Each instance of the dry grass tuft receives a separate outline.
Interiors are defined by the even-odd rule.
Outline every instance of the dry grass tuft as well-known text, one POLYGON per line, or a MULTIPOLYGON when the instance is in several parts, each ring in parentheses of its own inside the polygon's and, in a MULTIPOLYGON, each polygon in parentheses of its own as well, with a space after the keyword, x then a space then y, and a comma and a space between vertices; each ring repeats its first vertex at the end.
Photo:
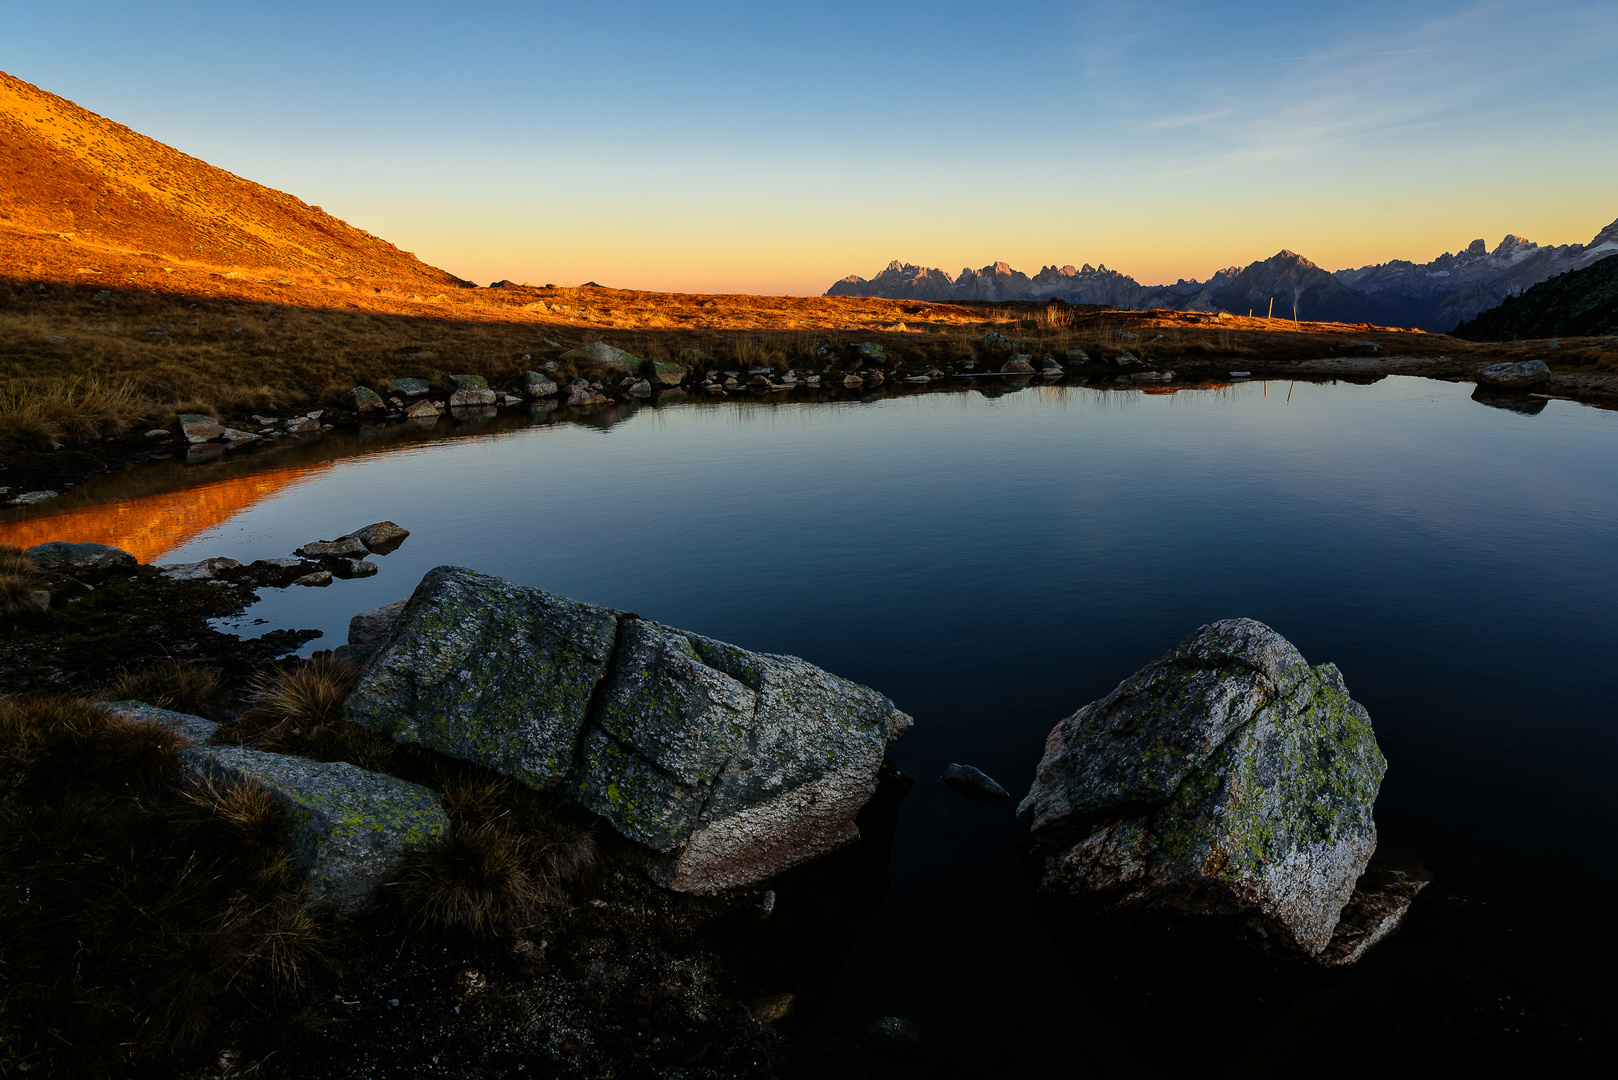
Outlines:
POLYGON ((12 621, 22 617, 40 614, 47 610, 47 602, 39 595, 45 587, 35 563, 18 548, 10 545, 0 545, 0 619, 12 621))
POLYGON ((285 856, 285 820, 261 791, 214 785, 184 786, 177 752, 181 739, 163 726, 130 722, 70 698, 0 701, 0 971, 0 1072, 45 1070, 40 1075, 110 1076, 136 1069, 163 1072, 172 1059, 228 1024, 290 1004, 320 971, 333 939, 325 916, 309 904, 300 876, 285 856))
POLYGON ((209 669, 170 659, 142 669, 121 671, 108 685, 103 695, 108 700, 135 700, 160 708, 201 715, 205 715, 219 704, 223 695, 223 689, 216 674, 209 669))
POLYGON ((62 438, 82 439, 119 434, 153 411, 153 403, 138 392, 133 381, 108 382, 92 374, 63 377, 37 377, 11 380, 0 387, 0 440, 21 446, 37 447, 62 438))
POLYGON ((341 708, 353 689, 359 673, 356 667, 326 651, 254 678, 249 685, 250 707, 223 734, 260 749, 303 756, 319 760, 343 760, 365 769, 389 771, 398 750, 390 738, 345 720, 341 708))
POLYGON ((484 775, 463 775, 443 784, 443 805, 453 824, 448 833, 413 854, 393 886, 392 901, 403 922, 417 932, 435 933, 465 940, 517 939, 565 909, 571 888, 585 878, 597 861, 594 827, 585 817, 507 778, 484 775))

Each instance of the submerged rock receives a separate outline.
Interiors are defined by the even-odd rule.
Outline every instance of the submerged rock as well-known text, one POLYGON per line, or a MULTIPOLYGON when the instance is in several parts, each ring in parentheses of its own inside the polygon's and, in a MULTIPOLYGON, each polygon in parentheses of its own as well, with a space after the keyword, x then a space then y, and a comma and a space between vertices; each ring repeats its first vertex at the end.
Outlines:
POLYGON ((135 566, 139 563, 134 555, 118 547, 95 543, 49 542, 29 547, 24 554, 42 569, 70 571, 79 570, 108 570, 135 566))
POLYGON ((101 701, 96 706, 104 711, 128 720, 145 723, 156 723, 168 728, 186 739, 195 746, 205 745, 213 736, 220 725, 204 718, 192 715, 155 707, 140 701, 101 701))
POLYGON ((286 811, 290 827, 289 837, 292 859, 309 878, 315 898, 350 916, 372 905, 383 882, 397 870, 406 852, 446 831, 449 825, 435 791, 391 776, 367 771, 345 762, 323 762, 240 747, 210 747, 180 751, 189 768, 207 779, 229 783, 251 782, 263 785, 286 811))
POLYGON ((1009 793, 1004 787, 981 771, 973 767, 956 763, 948 766, 944 771, 941 778, 945 784, 958 793, 977 800, 988 801, 1003 799, 1009 797, 1009 793))
POLYGON ((1311 667, 1288 641, 1260 622, 1236 619, 1210 624, 1051 730, 1033 787, 1018 812, 1031 826, 1043 893, 1069 897, 1090 914, 1150 927, 1225 924, 1279 952, 1317 958, 1326 950, 1377 843, 1372 808, 1386 766, 1365 709, 1350 697, 1337 668, 1329 663, 1311 667))
POLYGON ((912 724, 884 695, 829 674, 798 658, 758 653, 460 568, 438 566, 423 579, 344 709, 350 719, 394 738, 496 769, 539 789, 555 789, 601 816, 623 835, 661 854, 653 874, 674 889, 704 892, 759 880, 858 838, 855 816, 874 793, 886 747, 912 724))

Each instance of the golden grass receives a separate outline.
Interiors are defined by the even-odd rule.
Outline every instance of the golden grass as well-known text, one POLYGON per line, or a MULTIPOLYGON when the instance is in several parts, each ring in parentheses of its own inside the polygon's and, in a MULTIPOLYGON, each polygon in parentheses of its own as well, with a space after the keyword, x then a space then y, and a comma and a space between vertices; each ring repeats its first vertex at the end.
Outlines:
POLYGON ((27 616, 43 613, 48 607, 39 594, 46 588, 36 565, 22 550, 10 545, 0 545, 0 618, 8 621, 27 616))
POLYGON ((108 684, 102 695, 107 701, 140 701, 155 707, 187 713, 204 715, 218 705, 224 693, 217 674, 208 669, 176 660, 169 660, 140 669, 120 671, 108 684))

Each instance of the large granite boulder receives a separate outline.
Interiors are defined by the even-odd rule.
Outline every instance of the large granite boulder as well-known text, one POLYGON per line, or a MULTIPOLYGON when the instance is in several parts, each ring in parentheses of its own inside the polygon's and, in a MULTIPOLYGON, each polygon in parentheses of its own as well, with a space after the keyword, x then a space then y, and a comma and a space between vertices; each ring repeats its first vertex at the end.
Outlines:
POLYGON ((223 783, 261 783, 284 808, 289 822, 289 841, 293 860, 308 877, 315 898, 348 916, 372 906, 382 885, 398 869, 407 852, 448 830, 448 821, 433 790, 390 776, 370 772, 345 762, 323 762, 240 747, 204 747, 180 751, 182 759, 197 775, 223 783))
POLYGON ((1484 367, 1475 373, 1474 378, 1479 386, 1507 389, 1526 388, 1544 383, 1552 379, 1552 373, 1544 361, 1536 360, 1500 363, 1484 367))
POLYGON ((399 617, 387 648, 373 660, 344 708, 349 719, 408 743, 493 768, 541 790, 558 786, 568 772, 595 686, 604 676, 617 633, 617 613, 462 568, 440 566, 425 575, 399 617))
POLYGON ((912 722, 885 697, 792 657, 761 654, 460 568, 438 567, 425 576, 345 707, 349 719, 402 740, 499 770, 539 789, 554 789, 605 818, 621 834, 657 852, 653 874, 674 889, 705 892, 757 880, 858 839, 855 815, 874 792, 885 750, 912 722))
POLYGON ((619 832, 666 855, 654 874, 672 889, 706 892, 758 880, 858 839, 855 816, 873 794, 886 749, 912 722, 882 694, 837 677, 795 657, 756 653, 637 618, 623 623, 614 660, 568 791, 576 801, 607 819, 619 832))
POLYGON ((1277 952, 1316 958, 1325 953, 1377 843, 1372 807, 1386 767, 1365 709, 1350 697, 1338 670, 1330 663, 1312 667, 1286 639, 1255 620, 1233 619, 1208 625, 1052 730, 1035 781, 1018 814, 1031 824, 1042 892, 1071 899, 1090 914, 1151 927, 1220 924, 1277 952))

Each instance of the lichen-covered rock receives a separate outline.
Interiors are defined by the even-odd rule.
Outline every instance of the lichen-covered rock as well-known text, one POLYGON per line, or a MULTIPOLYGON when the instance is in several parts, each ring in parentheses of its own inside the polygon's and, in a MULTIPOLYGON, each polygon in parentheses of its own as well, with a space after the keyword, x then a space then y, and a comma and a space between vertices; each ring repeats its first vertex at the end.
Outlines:
POLYGON ((347 717, 365 726, 459 759, 486 765, 542 790, 558 785, 566 775, 597 683, 604 676, 617 633, 617 613, 462 568, 442 566, 428 572, 412 595, 387 648, 373 660, 345 707, 347 717))
POLYGON ((473 409, 494 406, 497 402, 497 396, 495 392, 486 388, 457 389, 449 397, 448 404, 451 409, 473 409))
POLYGON ((887 358, 883 346, 874 342, 867 342, 854 345, 854 350, 857 357, 865 361, 885 362, 887 358))
POLYGON ((161 724, 180 735, 196 746, 205 745, 213 736, 220 725, 204 718, 192 715, 155 707, 140 701, 101 701, 97 707, 108 713, 136 722, 161 724))
POLYGON ((458 374, 449 376, 458 390, 466 391, 475 390, 489 390, 487 379, 483 376, 472 374, 458 374))
POLYGON ((655 871, 666 886, 683 891, 710 891, 759 880, 858 839, 855 816, 873 794, 886 747, 912 723, 882 694, 837 677, 795 657, 761 654, 638 619, 624 623, 617 652, 568 794, 633 839, 667 854, 655 871))
POLYGON ((349 535, 359 540, 371 553, 385 555, 397 549, 410 534, 408 530, 391 521, 383 521, 368 525, 349 535))
POLYGON ((419 397, 428 393, 431 387, 428 381, 422 378, 407 377, 393 379, 390 384, 390 393, 403 397, 419 397))
POLYGON ((557 383, 542 373, 531 371, 525 372, 523 388, 527 396, 535 398, 553 396, 560 392, 557 383))
POLYGON ((1042 869, 1041 891, 1073 898, 1094 914, 1159 925, 1214 920, 1232 923, 1279 951, 1315 957, 1325 951, 1377 843, 1372 808, 1386 766, 1365 709, 1350 698, 1339 672, 1331 663, 1311 667, 1288 641, 1258 621, 1237 619, 1210 624, 1052 730, 1031 791, 1018 810, 1030 824, 1042 869))
POLYGON ((190 444, 205 443, 222 435, 225 429, 217 418, 199 414, 180 414, 178 418, 184 435, 190 444))
POLYGON ((668 387, 678 386, 686 377, 689 370, 682 365, 665 361, 655 360, 651 363, 652 371, 652 380, 661 386, 668 387))
POLYGON ((41 569, 70 571, 95 569, 104 570, 135 567, 139 563, 134 555, 118 547, 96 543, 58 542, 43 543, 29 548, 23 553, 41 569))
POLYGON ((382 412, 386 411, 386 404, 376 392, 365 386, 356 386, 345 395, 346 403, 350 405, 358 412, 364 414, 382 412))
POLYGON ((396 871, 407 851, 445 832, 449 823, 433 790, 394 777, 367 771, 345 762, 323 762, 238 747, 208 747, 180 751, 189 767, 206 778, 229 783, 251 782, 263 785, 284 808, 289 822, 289 841, 293 860, 309 878, 315 898, 346 914, 355 914, 372 905, 383 882, 396 871))

